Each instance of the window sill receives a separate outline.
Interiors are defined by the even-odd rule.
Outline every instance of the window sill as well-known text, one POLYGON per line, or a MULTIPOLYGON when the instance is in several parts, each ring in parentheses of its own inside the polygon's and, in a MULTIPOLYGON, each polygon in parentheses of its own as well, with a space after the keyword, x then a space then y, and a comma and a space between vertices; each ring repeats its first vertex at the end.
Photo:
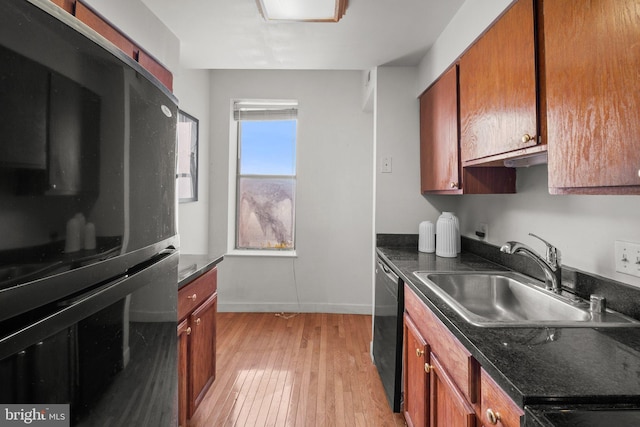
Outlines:
POLYGON ((232 256, 245 257, 249 256, 252 257, 264 257, 287 258, 296 258, 297 254, 295 250, 289 251, 265 250, 241 250, 233 249, 225 254, 225 256, 234 257, 232 256))

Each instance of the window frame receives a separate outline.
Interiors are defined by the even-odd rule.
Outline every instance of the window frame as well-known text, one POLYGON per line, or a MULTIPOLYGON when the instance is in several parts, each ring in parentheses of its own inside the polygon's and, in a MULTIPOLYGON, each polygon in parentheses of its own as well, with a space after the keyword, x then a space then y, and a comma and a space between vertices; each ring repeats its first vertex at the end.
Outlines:
POLYGON ((177 173, 177 180, 184 178, 188 179, 191 185, 192 196, 184 196, 180 190, 180 184, 177 185, 178 193, 178 199, 179 203, 198 202, 198 179, 199 157, 199 121, 198 119, 182 110, 178 110, 178 126, 183 123, 191 127, 190 138, 188 141, 183 139, 179 131, 177 133, 177 168, 179 167, 180 159, 184 161, 181 150, 185 145, 189 145, 189 153, 191 157, 188 159, 191 167, 189 173, 177 173))
MULTIPOLYGON (((232 101, 230 144, 232 149, 230 153, 230 170, 229 215, 228 255, 291 257, 296 257, 297 239, 297 197, 298 175, 299 121, 297 116, 279 119, 270 118, 269 121, 284 121, 295 120, 294 151, 294 175, 246 174, 241 174, 242 144, 242 121, 257 121, 255 118, 244 120, 235 116, 236 103, 241 101, 232 101), (240 191, 240 182, 242 178, 259 179, 281 179, 292 180, 293 184, 292 229, 292 247, 288 248, 267 247, 263 248, 249 248, 239 247, 240 191)), ((277 105, 281 102, 295 102, 297 112, 297 101, 261 100, 260 103, 277 105)))

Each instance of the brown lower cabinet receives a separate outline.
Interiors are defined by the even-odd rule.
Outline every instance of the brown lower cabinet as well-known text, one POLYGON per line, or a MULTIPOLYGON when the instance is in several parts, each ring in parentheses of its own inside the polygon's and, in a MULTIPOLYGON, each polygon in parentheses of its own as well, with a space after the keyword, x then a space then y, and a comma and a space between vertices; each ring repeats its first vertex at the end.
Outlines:
POLYGON ((474 427, 475 423, 475 415, 474 408, 467 402, 462 394, 457 388, 445 369, 434 354, 430 354, 430 362, 429 366, 425 368, 430 375, 430 383, 431 387, 430 398, 431 407, 430 426, 440 426, 444 427, 449 426, 474 427))
POLYGON ((179 425, 185 427, 215 379, 216 359, 216 324, 217 302, 217 268, 214 268, 178 290, 178 335, 179 357, 178 370, 179 425))
POLYGON ((404 414, 408 426, 413 427, 459 426, 463 427, 488 426, 518 427, 524 414, 521 408, 512 401, 446 327, 415 294, 409 287, 405 285, 404 347, 404 382, 405 386, 404 414))
POLYGON ((429 415, 429 400, 428 402, 429 388, 428 375, 425 368, 428 364, 430 351, 424 339, 409 316, 405 314, 404 319, 404 340, 405 344, 404 355, 405 395, 404 393, 404 410, 405 420, 409 427, 420 426, 426 426, 429 415))

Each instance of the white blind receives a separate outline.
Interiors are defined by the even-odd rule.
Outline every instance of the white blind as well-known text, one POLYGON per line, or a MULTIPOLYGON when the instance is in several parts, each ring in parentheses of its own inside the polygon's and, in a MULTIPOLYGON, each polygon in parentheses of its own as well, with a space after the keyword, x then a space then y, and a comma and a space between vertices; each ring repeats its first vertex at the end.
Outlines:
POLYGON ((292 120, 297 118, 298 102, 294 100, 267 100, 263 101, 235 101, 233 105, 233 114, 235 120, 252 120, 256 121, 273 120, 292 120))

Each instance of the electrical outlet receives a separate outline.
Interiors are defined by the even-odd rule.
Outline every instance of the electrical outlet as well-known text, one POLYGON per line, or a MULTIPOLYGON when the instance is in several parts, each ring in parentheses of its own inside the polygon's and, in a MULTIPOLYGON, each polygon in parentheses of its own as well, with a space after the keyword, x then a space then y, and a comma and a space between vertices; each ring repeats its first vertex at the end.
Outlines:
POLYGON ((640 277, 640 243, 635 243, 620 241, 615 241, 615 270, 618 272, 635 276, 640 277))
POLYGON ((479 240, 484 240, 485 242, 488 238, 488 224, 486 223, 479 223, 476 228, 476 236, 477 236, 479 240))
POLYGON ((382 168, 381 172, 384 173, 391 173, 392 171, 392 158, 390 157, 384 157, 382 160, 382 168))

